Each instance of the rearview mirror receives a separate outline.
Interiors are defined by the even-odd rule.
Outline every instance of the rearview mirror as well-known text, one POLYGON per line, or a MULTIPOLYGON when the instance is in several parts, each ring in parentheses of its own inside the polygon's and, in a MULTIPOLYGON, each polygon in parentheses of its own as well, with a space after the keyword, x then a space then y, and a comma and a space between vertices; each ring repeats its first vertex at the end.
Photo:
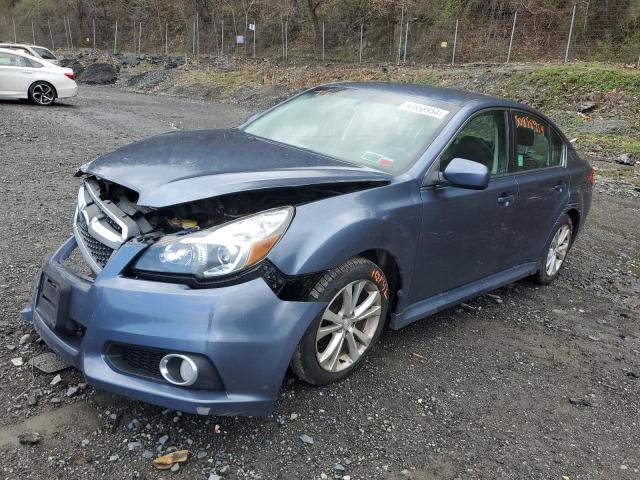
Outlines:
POLYGON ((448 163, 443 173, 443 177, 453 186, 469 189, 478 190, 483 190, 488 186, 490 178, 490 170, 484 165, 477 162, 461 158, 455 158, 448 163))

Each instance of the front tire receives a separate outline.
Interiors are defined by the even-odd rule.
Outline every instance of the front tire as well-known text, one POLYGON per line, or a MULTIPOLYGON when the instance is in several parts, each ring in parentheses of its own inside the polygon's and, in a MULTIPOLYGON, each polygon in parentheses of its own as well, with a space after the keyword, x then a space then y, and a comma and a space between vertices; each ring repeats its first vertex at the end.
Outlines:
POLYGON ((327 272, 317 283, 309 295, 309 301, 327 302, 327 306, 315 319, 304 334, 294 353, 290 367, 299 378, 313 385, 324 385, 342 380, 362 365, 363 358, 369 354, 378 339, 385 322, 389 301, 389 290, 387 281, 383 272, 376 264, 362 257, 354 257, 338 267, 327 272))
POLYGON ((540 263, 540 268, 533 278, 536 282, 544 285, 549 284, 556 278, 566 258, 566 256, 572 244, 574 230, 573 223, 570 217, 565 214, 561 218, 556 224, 552 233, 551 238, 544 251, 545 252, 540 263))
POLYGON ((46 82, 38 81, 31 85, 29 89, 29 99, 37 105, 44 106, 48 106, 52 105, 55 101, 56 97, 56 93, 54 87, 50 84, 46 82))

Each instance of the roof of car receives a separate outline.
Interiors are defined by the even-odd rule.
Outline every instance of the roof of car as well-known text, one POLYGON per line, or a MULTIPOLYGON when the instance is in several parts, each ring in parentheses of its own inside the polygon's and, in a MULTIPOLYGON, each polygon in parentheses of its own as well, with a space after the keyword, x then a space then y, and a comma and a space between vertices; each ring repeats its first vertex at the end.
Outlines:
POLYGON ((324 86, 339 86, 357 89, 362 89, 375 90, 412 96, 433 99, 454 104, 461 106, 471 102, 476 101, 489 105, 502 106, 511 106, 530 109, 525 105, 495 97, 454 89, 415 84, 387 82, 336 82, 324 86))
POLYGON ((13 50, 9 48, 5 48, 1 43, 0 46, 0 51, 4 52, 5 53, 10 53, 16 55, 27 55, 26 53, 18 51, 13 50))

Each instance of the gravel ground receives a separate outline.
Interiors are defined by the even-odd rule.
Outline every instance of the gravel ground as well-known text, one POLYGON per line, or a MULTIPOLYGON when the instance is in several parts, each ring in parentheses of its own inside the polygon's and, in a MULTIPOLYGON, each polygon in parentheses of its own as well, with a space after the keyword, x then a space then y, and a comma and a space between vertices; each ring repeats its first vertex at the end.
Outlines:
POLYGON ((326 478, 377 479, 490 478, 591 479, 640 478, 640 244, 640 193, 630 184, 599 178, 592 213, 557 282, 545 288, 523 281, 398 331, 384 332, 380 346, 356 375, 341 384, 314 389, 289 377, 274 414, 266 418, 208 418, 182 414, 86 388, 80 373, 67 368, 59 378, 11 363, 15 358, 26 360, 48 349, 37 341, 31 326, 20 321, 19 312, 31 294, 34 275, 44 256, 69 236, 78 180, 72 177, 76 167, 98 155, 141 137, 173 129, 220 127, 236 124, 251 113, 235 106, 127 93, 114 89, 82 87, 80 97, 51 108, 38 108, 24 103, 0 102, 0 369, 0 477, 9 479, 142 478, 206 479, 211 478, 326 478), (151 457, 176 449, 190 450, 189 460, 176 472, 154 470, 151 457), (35 431, 42 437, 36 445, 21 445, 17 434, 35 431), (303 434, 313 438, 313 444, 301 441, 303 434))

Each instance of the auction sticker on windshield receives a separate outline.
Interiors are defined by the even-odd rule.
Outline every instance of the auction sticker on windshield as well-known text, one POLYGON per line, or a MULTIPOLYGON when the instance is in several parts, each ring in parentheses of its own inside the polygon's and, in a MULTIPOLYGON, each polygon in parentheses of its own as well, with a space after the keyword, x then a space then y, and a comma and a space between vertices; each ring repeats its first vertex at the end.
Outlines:
POLYGON ((443 119, 450 111, 428 105, 409 101, 406 101, 398 107, 398 109, 427 116, 439 119, 443 119))

